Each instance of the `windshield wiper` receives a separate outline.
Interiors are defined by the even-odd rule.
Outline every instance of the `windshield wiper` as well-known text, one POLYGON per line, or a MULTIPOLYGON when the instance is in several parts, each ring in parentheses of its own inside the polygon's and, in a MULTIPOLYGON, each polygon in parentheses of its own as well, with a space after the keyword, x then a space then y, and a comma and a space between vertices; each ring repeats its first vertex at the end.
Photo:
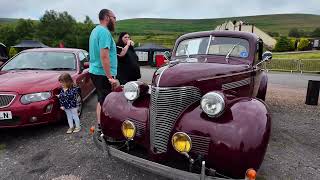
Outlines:
POLYGON ((226 62, 229 63, 229 59, 230 55, 233 51, 235 48, 236 47, 240 44, 240 42, 236 44, 230 49, 225 57, 226 62))
POLYGON ((185 48, 184 48, 188 59, 189 57, 190 59, 190 56, 187 46, 185 46, 185 48))
POLYGON ((49 68, 45 70, 76 70, 73 68, 67 68, 59 67, 57 68, 49 68))

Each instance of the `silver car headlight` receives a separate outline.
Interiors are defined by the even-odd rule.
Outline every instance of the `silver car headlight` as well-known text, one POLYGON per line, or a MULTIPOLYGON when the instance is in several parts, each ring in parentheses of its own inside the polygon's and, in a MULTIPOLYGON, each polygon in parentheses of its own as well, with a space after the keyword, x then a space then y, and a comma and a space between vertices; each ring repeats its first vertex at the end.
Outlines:
POLYGON ((135 100, 139 97, 140 93, 139 84, 137 82, 133 81, 131 82, 129 82, 124 85, 124 96, 125 96, 127 100, 131 101, 135 100))
POLYGON ((201 107, 204 112, 210 117, 216 117, 222 114, 223 110, 224 112, 225 104, 224 97, 220 93, 214 92, 209 92, 202 97, 201 102, 201 107))
POLYGON ((51 92, 38 92, 40 93, 35 93, 23 95, 20 100, 22 104, 30 104, 28 103, 43 101, 49 99, 51 96, 51 92))

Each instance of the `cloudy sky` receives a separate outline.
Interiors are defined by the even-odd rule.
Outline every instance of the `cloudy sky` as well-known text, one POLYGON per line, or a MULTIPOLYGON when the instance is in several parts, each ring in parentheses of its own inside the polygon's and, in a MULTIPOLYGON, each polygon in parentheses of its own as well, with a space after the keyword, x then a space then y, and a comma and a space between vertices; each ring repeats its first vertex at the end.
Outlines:
POLYGON ((46 10, 66 11, 78 20, 82 22, 87 14, 94 22, 98 22, 97 13, 103 8, 107 8, 114 11, 118 19, 143 18, 166 18, 185 19, 214 18, 240 16, 268 14, 299 13, 318 14, 320 15, 320 0, 52 0, 0 0, 0 17, 5 18, 25 18, 38 19, 43 15, 46 10))

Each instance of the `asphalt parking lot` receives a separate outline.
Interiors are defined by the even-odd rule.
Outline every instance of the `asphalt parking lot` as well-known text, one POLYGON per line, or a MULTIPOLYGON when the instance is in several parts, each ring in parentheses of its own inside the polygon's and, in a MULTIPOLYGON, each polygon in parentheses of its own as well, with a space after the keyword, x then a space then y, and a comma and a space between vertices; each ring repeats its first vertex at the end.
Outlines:
MULTIPOLYGON (((81 121, 83 129, 80 133, 68 135, 64 132, 68 129, 67 124, 62 123, 37 127, 22 129, 0 130, 0 179, 26 179, 30 180, 35 179, 120 179, 164 179, 116 160, 105 157, 95 147, 88 129, 95 123, 95 108, 96 100, 95 96, 91 96, 85 104, 84 111, 81 121)), ((320 80, 320 76, 314 75, 287 74, 279 73, 269 73, 269 87, 266 101, 272 113, 272 134, 265 159, 259 171, 259 179, 320 179, 320 106, 308 106, 304 104, 307 84, 307 80, 311 79, 320 80)), ((143 68, 143 81, 150 81, 153 69, 147 68, 143 68)))

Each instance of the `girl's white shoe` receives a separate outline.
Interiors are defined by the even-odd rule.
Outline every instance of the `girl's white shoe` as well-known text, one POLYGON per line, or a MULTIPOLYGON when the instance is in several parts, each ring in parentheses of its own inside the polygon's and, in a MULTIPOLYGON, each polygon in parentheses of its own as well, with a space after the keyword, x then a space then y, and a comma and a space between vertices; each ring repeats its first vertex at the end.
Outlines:
POLYGON ((73 128, 69 128, 66 133, 69 134, 73 132, 73 128))
POLYGON ((80 131, 82 129, 80 127, 76 127, 73 131, 75 133, 80 131))

